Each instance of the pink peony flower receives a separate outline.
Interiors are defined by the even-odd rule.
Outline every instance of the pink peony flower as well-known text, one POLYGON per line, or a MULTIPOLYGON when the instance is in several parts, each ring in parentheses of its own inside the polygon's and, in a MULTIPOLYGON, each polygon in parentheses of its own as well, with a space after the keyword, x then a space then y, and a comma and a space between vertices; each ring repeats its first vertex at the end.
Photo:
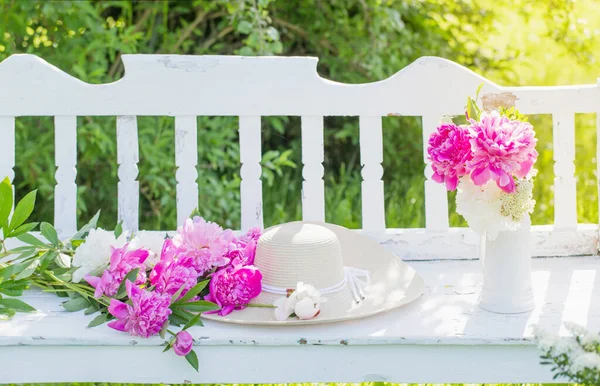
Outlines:
POLYGON ((119 331, 127 332, 131 335, 147 338, 158 334, 168 319, 171 312, 170 308, 171 296, 141 289, 127 280, 126 285, 127 294, 131 304, 127 304, 112 298, 108 310, 117 320, 111 321, 108 326, 119 331))
POLYGON ((471 178, 476 185, 480 186, 491 180, 495 181, 500 188, 508 193, 513 193, 515 189, 515 183, 513 177, 524 178, 530 171, 537 158, 538 153, 535 149, 537 141, 532 125, 528 122, 514 121, 496 112, 482 114, 480 122, 472 121, 470 126, 472 135, 471 144, 473 151, 473 157, 468 166, 471 171, 471 178))
POLYGON ((239 243, 227 252, 226 257, 231 260, 231 265, 241 265, 243 266, 252 265, 254 262, 256 251, 256 241, 251 239, 245 246, 242 242, 239 243))
POLYGON ((88 275, 84 278, 91 286, 95 288, 95 297, 100 298, 103 294, 110 297, 116 295, 123 279, 132 270, 139 268, 140 270, 134 284, 140 285, 146 282, 145 261, 150 253, 144 249, 136 249, 132 250, 128 249, 129 244, 125 244, 122 248, 117 248, 111 247, 112 253, 110 259, 110 264, 108 269, 104 271, 100 278, 88 275))
POLYGON ((203 274, 215 267, 226 265, 229 261, 225 256, 235 235, 229 230, 224 230, 217 224, 205 221, 203 218, 197 216, 192 219, 186 219, 185 224, 178 229, 178 233, 173 239, 173 244, 178 250, 178 252, 193 258, 195 262, 196 268, 199 274, 203 274))
POLYGON ((192 349, 194 341, 190 333, 186 331, 181 331, 176 334, 175 342, 173 348, 176 354, 180 356, 186 356, 192 349))
POLYGON ((151 285, 155 286, 155 290, 159 293, 173 295, 183 286, 180 298, 184 296, 188 290, 197 284, 198 274, 195 268, 195 262, 193 258, 188 256, 182 255, 175 257, 175 250, 170 239, 168 239, 164 242, 160 261, 156 264, 149 277, 151 285))
POLYGON ((433 180, 440 183, 445 183, 447 190, 455 190, 458 184, 459 178, 467 174, 467 164, 471 159, 472 155, 469 132, 467 128, 451 124, 443 124, 437 128, 437 131, 432 134, 429 139, 428 153, 434 173, 432 177, 433 180))
POLYGON ((253 241, 257 243, 262 234, 262 230, 258 227, 257 227, 249 229, 246 234, 237 239, 239 245, 246 245, 250 242, 253 241))
POLYGON ((209 313, 219 313, 219 315, 224 316, 230 313, 235 309, 243 309, 251 300, 259 295, 262 288, 261 284, 262 276, 259 270, 253 266, 244 266, 238 265, 225 268, 214 273, 209 284, 209 294, 204 299, 215 303, 222 309, 217 311, 212 311, 209 313))

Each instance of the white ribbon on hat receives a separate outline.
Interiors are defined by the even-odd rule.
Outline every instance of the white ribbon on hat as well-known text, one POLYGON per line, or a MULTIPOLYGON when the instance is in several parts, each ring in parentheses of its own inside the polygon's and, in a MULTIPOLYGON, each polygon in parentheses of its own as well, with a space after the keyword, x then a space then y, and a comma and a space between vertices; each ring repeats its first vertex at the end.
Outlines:
MULTIPOLYGON (((343 288, 347 284, 348 284, 354 298, 357 303, 365 298, 363 288, 369 284, 370 279, 370 275, 369 271, 345 266, 344 269, 344 278, 338 283, 329 287, 317 289, 321 294, 329 294, 337 292, 343 288)), ((269 293, 284 295, 287 295, 288 288, 277 287, 266 284, 262 284, 262 290, 269 293)))

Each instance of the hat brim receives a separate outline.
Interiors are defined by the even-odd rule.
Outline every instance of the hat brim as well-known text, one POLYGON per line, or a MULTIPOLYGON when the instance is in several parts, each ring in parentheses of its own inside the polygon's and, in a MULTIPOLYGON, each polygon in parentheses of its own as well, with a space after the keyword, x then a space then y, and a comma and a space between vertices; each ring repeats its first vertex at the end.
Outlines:
MULTIPOLYGON (((248 307, 242 310, 236 310, 225 316, 221 316, 217 314, 203 314, 204 319, 230 323, 258 325, 299 325, 329 323, 366 317, 394 309, 407 304, 419 298, 424 292, 424 282, 414 269, 380 245, 377 241, 340 226, 326 223, 302 222, 322 225, 335 232, 341 243, 344 266, 370 271, 370 283, 363 289, 365 297, 360 303, 356 303, 348 286, 333 294, 322 295, 325 300, 321 305, 321 311, 317 317, 309 320, 301 320, 295 317, 282 321, 275 320, 273 308, 248 307)), ((270 305, 282 295, 268 293, 263 291, 251 304, 265 304, 270 305)))

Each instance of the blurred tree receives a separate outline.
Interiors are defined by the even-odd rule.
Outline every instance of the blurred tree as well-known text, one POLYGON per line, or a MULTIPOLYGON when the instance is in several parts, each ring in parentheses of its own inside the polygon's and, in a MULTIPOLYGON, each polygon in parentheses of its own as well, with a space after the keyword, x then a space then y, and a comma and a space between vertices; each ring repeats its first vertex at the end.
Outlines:
MULTIPOLYGON (((499 52, 486 45, 487 37, 499 33, 498 10, 505 11, 511 6, 465 0, 298 0, 280 1, 268 0, 42 1, 0 0, 0 61, 14 53, 32 53, 88 83, 114 82, 124 74, 119 55, 131 53, 250 55, 309 55, 320 57, 318 70, 322 76, 343 82, 358 83, 378 80, 390 76, 420 56, 433 55, 445 57, 482 72, 504 70, 519 53, 509 47, 499 52)), ((233 227, 239 226, 239 148, 237 142, 237 119, 221 117, 199 117, 199 176, 201 212, 209 219, 233 227)), ((175 200, 173 120, 167 117, 141 117, 139 121, 140 149, 141 227, 149 229, 175 228, 175 200)), ((114 118, 80 117, 78 129, 79 158, 78 162, 79 208, 80 222, 99 208, 104 210, 100 225, 111 228, 116 220, 116 155, 114 118)), ((287 117, 271 117, 263 120, 265 207, 266 224, 298 218, 301 171, 294 166, 299 162, 300 132, 298 120, 287 117), (286 183, 272 187, 276 179, 285 179, 286 183)), ((389 120, 386 124, 385 153, 395 155, 384 162, 394 171, 383 176, 392 187, 385 192, 395 210, 388 218, 397 226, 423 226, 421 211, 423 170, 420 124, 417 118, 389 120)), ((328 220, 350 226, 359 226, 359 218, 345 212, 359 206, 359 189, 347 189, 346 181, 360 181, 356 122, 345 118, 327 119, 326 146, 328 182, 337 181, 339 187, 327 191, 328 220)), ((46 118, 20 118, 17 122, 18 157, 15 183, 22 193, 37 186, 48 199, 37 208, 36 219, 52 220, 52 191, 54 183, 53 138, 52 121, 46 118)), ((569 0, 554 0, 547 21, 557 25, 551 36, 586 60, 590 48, 586 41, 563 38, 573 35, 568 12, 573 5, 569 0)), ((528 17, 545 0, 522 1, 525 5, 519 11, 528 17)))

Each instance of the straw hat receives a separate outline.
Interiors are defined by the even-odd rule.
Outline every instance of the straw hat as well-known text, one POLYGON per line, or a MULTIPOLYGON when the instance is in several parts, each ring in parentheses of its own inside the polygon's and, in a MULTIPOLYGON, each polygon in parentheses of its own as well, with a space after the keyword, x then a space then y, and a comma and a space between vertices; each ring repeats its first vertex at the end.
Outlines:
POLYGON ((233 323, 273 325, 312 324, 341 321, 369 316, 402 306, 420 297, 424 289, 423 279, 409 266, 399 258, 387 251, 373 239, 333 224, 297 221, 274 226, 265 230, 258 242, 254 264, 262 273, 262 293, 251 303, 272 304, 277 299, 284 296, 288 288, 295 288, 298 281, 310 284, 320 291, 325 301, 321 303, 319 315, 309 321, 291 317, 284 321, 277 321, 272 308, 247 307, 243 310, 237 310, 225 316, 203 314, 203 318, 233 323))

